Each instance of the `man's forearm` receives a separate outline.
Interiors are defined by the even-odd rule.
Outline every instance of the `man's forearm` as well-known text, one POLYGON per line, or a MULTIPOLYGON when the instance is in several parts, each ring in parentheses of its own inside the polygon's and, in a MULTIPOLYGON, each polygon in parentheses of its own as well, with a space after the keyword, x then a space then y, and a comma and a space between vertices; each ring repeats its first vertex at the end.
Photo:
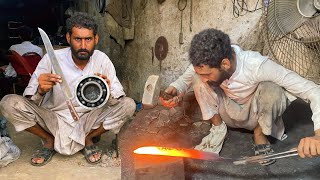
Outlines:
POLYGON ((169 85, 172 86, 176 88, 179 92, 180 93, 181 93, 187 90, 190 86, 192 82, 193 77, 195 74, 195 73, 194 69, 192 65, 189 65, 185 72, 174 82, 169 85))
POLYGON ((36 103, 34 104, 40 105, 42 102, 44 96, 42 95, 38 92, 36 94, 30 97, 31 96, 27 97, 29 96, 26 97, 29 98, 33 101, 36 103))

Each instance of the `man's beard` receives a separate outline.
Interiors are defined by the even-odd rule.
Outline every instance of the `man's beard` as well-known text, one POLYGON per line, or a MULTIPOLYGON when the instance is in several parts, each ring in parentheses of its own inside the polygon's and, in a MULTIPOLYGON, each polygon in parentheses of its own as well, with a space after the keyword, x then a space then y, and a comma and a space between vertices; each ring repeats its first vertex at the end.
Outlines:
POLYGON ((216 81, 208 81, 207 83, 211 86, 220 86, 223 82, 224 81, 227 79, 228 79, 232 76, 231 75, 228 71, 222 70, 220 68, 220 76, 218 80, 216 81))
POLYGON ((90 51, 86 49, 80 49, 76 51, 71 45, 71 49, 72 53, 76 59, 81 60, 87 60, 85 61, 89 60, 92 55, 94 51, 94 48, 90 51), (83 53, 84 52, 86 53, 83 53))

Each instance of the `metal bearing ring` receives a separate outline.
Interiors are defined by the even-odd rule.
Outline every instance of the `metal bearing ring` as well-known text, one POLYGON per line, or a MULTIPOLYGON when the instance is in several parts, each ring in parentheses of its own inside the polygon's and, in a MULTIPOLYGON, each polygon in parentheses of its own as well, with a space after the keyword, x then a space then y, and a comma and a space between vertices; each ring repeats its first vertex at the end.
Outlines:
POLYGON ((89 75, 91 76, 86 76, 82 78, 79 80, 75 89, 76 99, 79 104, 83 107, 87 109, 92 109, 102 107, 108 101, 110 94, 109 86, 108 85, 106 81, 102 78, 98 76, 94 75, 89 75))

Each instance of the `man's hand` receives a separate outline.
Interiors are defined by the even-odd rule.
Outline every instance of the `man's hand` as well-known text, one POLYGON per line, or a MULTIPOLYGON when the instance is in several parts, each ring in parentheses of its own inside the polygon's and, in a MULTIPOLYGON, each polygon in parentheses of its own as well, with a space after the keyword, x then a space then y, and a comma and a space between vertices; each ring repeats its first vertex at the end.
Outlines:
POLYGON ((61 83, 62 81, 61 76, 54 74, 47 73, 45 74, 41 74, 38 79, 39 84, 38 89, 38 93, 41 95, 43 95, 50 91, 55 84, 56 86, 56 83, 61 83))
POLYGON ((315 131, 315 136, 312 137, 308 137, 301 139, 298 147, 298 153, 301 158, 310 157, 320 156, 320 130, 316 130, 318 131, 315 131))
POLYGON ((100 77, 104 79, 107 83, 109 87, 110 88, 111 88, 111 84, 109 78, 108 80, 107 76, 99 73, 95 73, 95 75, 100 77))
POLYGON ((166 107, 171 108, 177 106, 180 100, 181 99, 177 96, 178 94, 178 92, 176 88, 172 86, 169 86, 165 91, 164 93, 159 99, 162 105, 166 107))
POLYGON ((178 92, 176 88, 172 86, 169 86, 165 91, 166 94, 173 96, 177 96, 178 94, 178 92))

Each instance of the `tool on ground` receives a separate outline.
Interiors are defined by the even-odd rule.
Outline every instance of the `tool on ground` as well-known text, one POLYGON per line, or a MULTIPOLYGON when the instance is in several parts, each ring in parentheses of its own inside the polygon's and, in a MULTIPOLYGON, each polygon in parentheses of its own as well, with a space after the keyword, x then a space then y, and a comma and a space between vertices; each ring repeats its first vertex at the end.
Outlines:
POLYGON ((235 165, 239 165, 251 163, 255 163, 265 161, 278 159, 285 158, 289 157, 296 156, 298 155, 297 150, 298 149, 294 148, 293 149, 286 151, 278 153, 267 155, 262 155, 247 157, 242 158, 237 160, 233 162, 235 165))
POLYGON ((49 38, 45 32, 40 28, 38 28, 39 31, 42 39, 45 46, 46 52, 47 52, 55 73, 61 76, 62 81, 60 84, 60 86, 64 95, 66 98, 66 102, 70 112, 74 120, 79 120, 80 118, 75 109, 72 103, 73 96, 69 87, 67 83, 64 75, 60 66, 57 58, 54 52, 54 50, 51 43, 49 38))
POLYGON ((179 0, 178 3, 178 8, 180 12, 181 10, 181 20, 179 38, 179 43, 181 44, 185 43, 183 41, 183 34, 182 30, 183 26, 182 28, 183 22, 182 24, 183 20, 183 12, 187 5, 187 0, 179 0))

